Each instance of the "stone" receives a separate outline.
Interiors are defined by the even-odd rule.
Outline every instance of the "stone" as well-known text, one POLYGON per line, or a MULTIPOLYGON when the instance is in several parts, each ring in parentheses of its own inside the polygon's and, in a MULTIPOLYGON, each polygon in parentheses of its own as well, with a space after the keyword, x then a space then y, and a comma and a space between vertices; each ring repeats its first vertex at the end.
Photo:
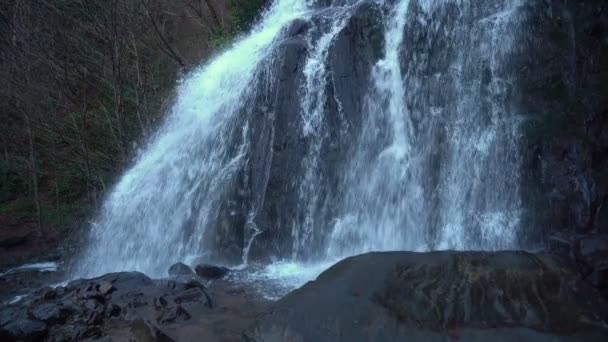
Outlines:
POLYGON ((171 276, 190 275, 194 274, 194 273, 190 267, 180 262, 171 266, 168 270, 168 274, 171 276))
POLYGON ((202 264, 203 265, 198 265, 195 269, 196 274, 200 277, 205 279, 212 280, 220 279, 226 276, 230 271, 228 268, 219 266, 210 265, 202 264))

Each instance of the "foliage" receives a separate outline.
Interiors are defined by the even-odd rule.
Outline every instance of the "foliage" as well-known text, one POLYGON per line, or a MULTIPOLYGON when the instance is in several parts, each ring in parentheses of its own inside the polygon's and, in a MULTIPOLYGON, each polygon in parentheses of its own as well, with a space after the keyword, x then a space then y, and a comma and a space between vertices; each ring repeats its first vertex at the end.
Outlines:
POLYGON ((236 32, 248 30, 255 21, 259 15, 262 8, 269 2, 266 0, 230 0, 231 14, 232 23, 233 27, 236 32))
POLYGON ((216 32, 228 32, 228 17, 223 1, 157 0, 75 0, 33 1, 8 0, 0 2, 0 139, 0 214, 36 217, 39 225, 51 227, 66 225, 70 220, 97 206, 105 191, 129 161, 139 142, 153 131, 163 112, 177 78, 210 52, 209 47, 216 32))

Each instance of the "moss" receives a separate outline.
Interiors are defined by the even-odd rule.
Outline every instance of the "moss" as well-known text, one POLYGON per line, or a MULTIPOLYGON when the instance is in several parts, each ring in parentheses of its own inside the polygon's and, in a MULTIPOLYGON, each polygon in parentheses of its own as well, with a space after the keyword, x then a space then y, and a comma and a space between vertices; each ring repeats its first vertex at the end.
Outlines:
POLYGON ((261 11, 268 1, 266 0, 230 0, 231 17, 233 29, 234 32, 241 32, 250 29, 252 25, 258 17, 261 11))

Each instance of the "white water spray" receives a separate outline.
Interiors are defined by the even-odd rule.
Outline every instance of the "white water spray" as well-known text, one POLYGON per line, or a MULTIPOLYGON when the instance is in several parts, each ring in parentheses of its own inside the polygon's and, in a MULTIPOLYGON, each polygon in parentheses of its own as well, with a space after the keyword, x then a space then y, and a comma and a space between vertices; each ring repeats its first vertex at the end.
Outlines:
POLYGON ((232 47, 206 65, 193 72, 178 88, 176 101, 166 122, 132 166, 118 182, 105 201, 92 229, 90 246, 76 270, 77 276, 88 276, 121 270, 135 270, 158 276, 163 275, 172 263, 201 253, 204 243, 205 232, 214 220, 223 189, 245 160, 247 142, 243 137, 237 154, 231 154, 229 150, 233 137, 246 136, 242 131, 247 127, 236 124, 234 118, 242 109, 242 99, 252 95, 256 88, 256 73, 272 50, 274 42, 289 22, 307 12, 307 5, 305 0, 278 0, 269 10, 249 35, 236 42, 232 47))

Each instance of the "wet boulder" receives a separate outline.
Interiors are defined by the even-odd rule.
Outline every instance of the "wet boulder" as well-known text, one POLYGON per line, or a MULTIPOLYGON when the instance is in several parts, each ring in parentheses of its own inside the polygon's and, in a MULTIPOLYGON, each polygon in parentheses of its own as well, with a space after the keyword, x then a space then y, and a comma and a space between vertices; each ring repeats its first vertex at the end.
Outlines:
POLYGON ((231 270, 225 267, 203 264, 202 265, 198 265, 195 269, 196 274, 200 277, 205 279, 212 280, 220 279, 226 276, 231 270))
POLYGON ((605 323, 608 318, 608 304, 593 287, 580 278, 575 266, 557 257, 520 252, 446 252, 425 253, 397 252, 368 254, 345 259, 321 274, 318 279, 291 293, 276 303, 271 314, 261 317, 245 335, 252 341, 260 342, 283 341, 444 341, 448 340, 509 341, 603 341, 608 332, 605 323))
POLYGON ((194 273, 191 268, 183 263, 179 262, 171 266, 168 270, 168 274, 171 276, 191 275, 194 274, 194 273))

